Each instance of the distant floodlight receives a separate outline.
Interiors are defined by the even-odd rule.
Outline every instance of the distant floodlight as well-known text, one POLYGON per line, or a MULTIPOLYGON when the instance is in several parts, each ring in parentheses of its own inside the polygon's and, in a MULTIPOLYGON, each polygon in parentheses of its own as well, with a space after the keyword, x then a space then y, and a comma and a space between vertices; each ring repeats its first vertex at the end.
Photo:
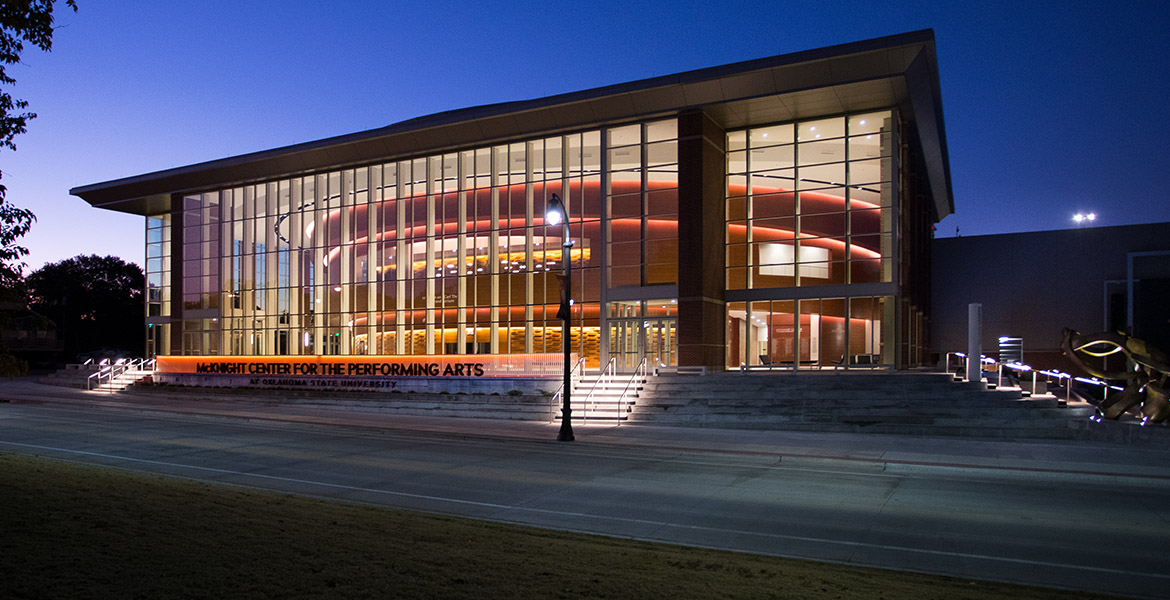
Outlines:
POLYGON ((1088 213, 1085 218, 1089 221, 1095 221, 1097 216, 1095 213, 1088 213))
POLYGON ((1076 213, 1075 215, 1074 213, 1073 220, 1077 223, 1082 223, 1085 219, 1086 218, 1084 214, 1080 213, 1076 213))

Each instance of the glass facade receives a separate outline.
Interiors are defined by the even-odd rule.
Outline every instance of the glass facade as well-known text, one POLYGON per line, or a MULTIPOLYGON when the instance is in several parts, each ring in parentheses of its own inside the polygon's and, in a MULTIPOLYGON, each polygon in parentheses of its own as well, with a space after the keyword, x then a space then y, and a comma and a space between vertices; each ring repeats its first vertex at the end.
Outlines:
POLYGON ((677 278, 677 123, 665 120, 479 148, 185 195, 177 212, 148 218, 148 257, 154 244, 170 243, 169 216, 178 221, 181 268, 174 276, 164 263, 148 264, 149 314, 169 315, 181 329, 181 342, 171 349, 187 355, 478 354, 562 352, 560 322, 556 317, 564 259, 573 261, 572 347, 592 369, 600 365, 605 289, 674 283, 677 278), (560 227, 545 227, 544 210, 553 193, 567 204, 573 249, 564 257, 560 227), (181 314, 165 305, 171 280, 181 281, 181 314))
POLYGON ((610 287, 619 287, 677 283, 678 241, 678 147, 677 121, 670 120, 640 125, 632 125, 608 130, 608 238, 607 242, 608 278, 610 287))
POLYGON ((894 112, 888 110, 751 128, 727 133, 726 280, 728 293, 727 366, 801 366, 812 367, 893 364, 893 296, 874 296, 875 283, 893 289, 895 256, 896 129, 894 112))
MULTIPOLYGON (((612 360, 620 371, 634 369, 644 359, 654 368, 679 365, 679 261, 680 173, 678 120, 667 119, 463 150, 183 195, 172 213, 147 218, 148 335, 153 354, 218 355, 430 355, 560 353, 562 349, 560 321, 556 318, 564 259, 573 264, 571 348, 593 370, 612 360), (564 256, 561 228, 546 226, 543 212, 554 193, 568 208, 572 252, 564 256), (172 269, 170 245, 180 248, 172 269)), ((898 324, 898 124, 896 111, 882 110, 726 131, 723 176, 725 216, 723 227, 726 322, 724 337, 727 369, 748 366, 813 368, 894 365, 898 324)))
POLYGON ((167 353, 170 346, 169 336, 170 332, 168 316, 172 314, 171 305, 171 263, 172 259, 171 220, 169 215, 146 218, 146 295, 146 317, 147 329, 146 350, 148 356, 167 353))

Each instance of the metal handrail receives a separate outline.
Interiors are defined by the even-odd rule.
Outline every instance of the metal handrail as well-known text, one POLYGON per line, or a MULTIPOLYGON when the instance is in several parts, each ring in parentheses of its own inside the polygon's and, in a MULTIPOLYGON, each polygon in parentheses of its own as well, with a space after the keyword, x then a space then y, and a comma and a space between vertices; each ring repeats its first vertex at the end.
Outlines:
MULTIPOLYGON (((995 364, 997 368, 998 383, 997 387, 1002 387, 1002 368, 1025 372, 1032 371, 1034 392, 1040 374, 1047 378, 1046 383, 1051 383, 1054 378, 1058 387, 1065 387, 1066 399, 1071 399, 1071 383, 1075 380, 1106 388, 1103 393, 1107 395, 1110 388, 1116 391, 1122 390, 1123 388, 1109 384, 1096 378, 1091 380, 1084 378, 1078 378, 1068 373, 1062 372, 1056 369, 1048 370, 1036 368, 1020 362, 1000 362, 999 360, 982 355, 980 364, 995 364)), ((967 354, 960 352, 948 352, 948 366, 947 370, 949 374, 949 358, 953 355, 964 359, 967 354)))
MULTIPOLYGON (((552 407, 550 423, 556 421, 556 412, 558 405, 558 399, 563 397, 564 389, 564 385, 563 381, 552 397, 551 404, 552 407)), ((585 360, 584 356, 577 361, 570 371, 570 384, 573 384, 574 373, 578 371, 579 367, 583 371, 583 367, 585 360)))
POLYGON ((602 370, 598 378, 594 383, 590 392, 583 403, 583 408, 582 423, 586 423, 587 419, 588 409, 598 388, 607 377, 612 379, 616 373, 616 366, 617 358, 612 356, 610 360, 602 370))
POLYGON ((90 375, 87 379, 87 389, 93 390, 96 379, 96 386, 100 389, 102 387, 104 378, 106 383, 112 383, 114 377, 122 374, 125 370, 124 365, 104 365, 96 372, 90 375))
POLYGON ((132 358, 134 359, 119 359, 111 363, 108 359, 104 359, 98 370, 87 377, 87 389, 93 391, 95 387, 101 390, 103 384, 111 384, 104 391, 113 393, 112 383, 115 379, 132 370, 154 370, 157 364, 156 359, 132 358))
POLYGON ((113 381, 125 373, 130 368, 127 363, 123 362, 123 363, 113 365, 110 371, 107 383, 111 385, 107 391, 111 393, 114 391, 113 386, 113 381))
POLYGON ((647 361, 647 357, 643 356, 639 364, 635 369, 630 378, 617 403, 618 409, 616 424, 620 426, 625 399, 628 393, 630 388, 634 383, 640 374, 643 379, 646 377, 647 361))
POLYGON ((100 387, 100 378, 107 369, 106 367, 101 367, 99 370, 91 374, 87 378, 87 390, 93 390, 94 379, 97 378, 98 380, 98 384, 100 387))

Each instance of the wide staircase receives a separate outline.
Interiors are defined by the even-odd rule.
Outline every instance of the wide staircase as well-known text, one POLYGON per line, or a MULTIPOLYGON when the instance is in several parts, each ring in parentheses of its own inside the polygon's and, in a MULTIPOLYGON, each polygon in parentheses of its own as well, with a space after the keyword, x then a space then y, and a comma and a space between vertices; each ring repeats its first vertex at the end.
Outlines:
MULTIPOLYGON (((1017 388, 992 389, 987 384, 956 381, 951 374, 918 372, 724 372, 701 375, 649 374, 644 364, 636 373, 616 373, 612 362, 601 373, 573 370, 573 424, 617 424, 835 432, 857 432, 917 435, 1031 439, 1076 438, 1083 428, 1074 427, 1093 413, 1089 404, 1066 405, 1054 395, 1029 395, 1017 388)), ((133 388, 134 393, 242 404, 256 403, 385 413, 529 420, 560 420, 560 396, 535 394, 358 393, 338 390, 247 390, 145 385, 133 388)), ((116 393, 151 376, 150 365, 136 360, 118 364, 73 366, 41 379, 45 383, 116 393)))
POLYGON ((147 361, 140 359, 119 359, 115 361, 89 362, 81 364, 70 364, 55 372, 40 378, 39 382, 45 384, 112 393, 122 391, 135 384, 150 379, 153 372, 153 360, 147 361))
POLYGON ((792 373, 724 372, 701 377, 669 375, 648 378, 629 414, 629 423, 693 427, 764 429, 828 432, 856 432, 973 437, 1063 439, 1077 437, 1069 422, 1086 419, 1092 412, 1091 406, 1066 406, 1053 395, 1030 396, 1018 389, 990 389, 987 384, 957 381, 948 373, 888 372, 856 373, 792 373))
MULTIPOLYGON (((616 371, 616 362, 612 360, 600 373, 586 373, 574 378, 574 383, 570 398, 573 422, 582 424, 593 423, 621 423, 629 420, 632 411, 637 404, 648 379, 648 374, 645 361, 632 373, 620 373, 616 371)), ((562 411, 558 407, 555 419, 562 419, 562 411)), ((561 402, 558 391, 555 401, 561 402)))

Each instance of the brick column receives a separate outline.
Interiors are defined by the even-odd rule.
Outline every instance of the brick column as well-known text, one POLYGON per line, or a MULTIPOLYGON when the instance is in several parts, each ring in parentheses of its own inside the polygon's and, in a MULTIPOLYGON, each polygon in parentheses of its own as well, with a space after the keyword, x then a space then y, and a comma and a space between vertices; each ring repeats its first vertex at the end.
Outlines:
POLYGON ((725 368, 726 329, 725 288, 725 131, 700 110, 679 115, 679 218, 678 337, 680 366, 704 366, 717 371, 725 368))

